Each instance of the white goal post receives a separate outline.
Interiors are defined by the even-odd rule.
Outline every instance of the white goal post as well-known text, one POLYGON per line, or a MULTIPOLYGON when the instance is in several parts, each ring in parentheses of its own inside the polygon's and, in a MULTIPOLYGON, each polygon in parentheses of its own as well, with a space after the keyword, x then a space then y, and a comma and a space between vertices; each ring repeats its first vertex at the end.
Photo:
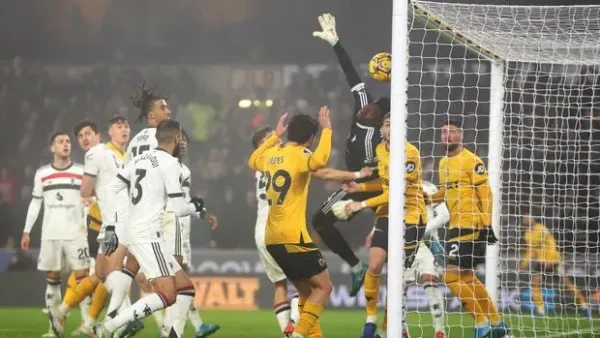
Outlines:
MULTIPOLYGON (((526 209, 556 237, 563 260, 561 275, 573 275, 572 271, 584 271, 573 283, 583 285, 583 295, 600 287, 593 274, 600 274, 600 261, 591 249, 580 249, 576 243, 598 235, 598 220, 587 207, 598 198, 600 166, 600 139, 595 139, 593 131, 600 125, 600 5, 580 6, 524 6, 469 4, 425 1, 393 0, 392 54, 394 58, 391 91, 392 128, 390 170, 395 173, 403 172, 404 156, 404 143, 408 139, 420 149, 425 168, 424 179, 436 181, 437 161, 442 154, 435 145, 439 142, 438 126, 443 120, 456 119, 463 121, 466 147, 480 156, 487 164, 490 184, 494 196, 492 225, 500 241, 499 245, 487 246, 484 284, 502 312, 511 316, 533 316, 526 311, 521 290, 529 287, 525 279, 537 273, 530 268, 520 280, 517 268, 522 252, 528 248, 523 239, 525 230, 522 220, 526 209), (522 298, 514 304, 507 303, 507 292, 522 298)), ((388 303, 388 337, 401 337, 403 300, 403 247, 394 240, 403 237, 403 227, 389 227, 388 303)), ((584 336, 594 332, 594 325, 569 314, 552 323, 552 317, 531 321, 511 320, 509 325, 526 336, 551 336, 569 332, 576 336, 584 336)), ((582 306, 575 298, 558 295, 548 300, 548 308, 561 314, 582 306)), ((404 180, 393 177, 390 182, 390 205, 404 205, 404 180)), ((403 208, 390 208, 390 224, 402 224, 403 208)))

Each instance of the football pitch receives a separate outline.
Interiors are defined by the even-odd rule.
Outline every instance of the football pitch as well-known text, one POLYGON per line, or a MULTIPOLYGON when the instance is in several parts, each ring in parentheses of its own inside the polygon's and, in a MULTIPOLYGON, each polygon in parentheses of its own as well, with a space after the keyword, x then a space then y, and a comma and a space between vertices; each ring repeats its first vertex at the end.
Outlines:
MULTIPOLYGON (((550 338, 571 337, 600 337, 600 317, 590 320, 580 316, 552 316, 533 318, 528 316, 504 315, 505 320, 510 328, 513 337, 546 337, 550 338)), ((247 311, 234 311, 206 310, 201 312, 203 319, 207 322, 221 325, 221 330, 211 337, 236 338, 248 338, 252 337, 271 338, 281 338, 276 321, 272 312, 267 310, 247 311)), ((47 331, 48 325, 47 319, 39 308, 0 308, 0 337, 22 338, 27 337, 39 337, 47 331)), ((364 311, 326 310, 323 315, 321 322, 325 338, 340 338, 359 337, 364 319, 364 311)), ((447 318, 447 333, 450 338, 472 337, 473 320, 466 314, 450 313, 447 318)), ((411 338, 426 337, 434 337, 430 314, 413 312, 408 315, 411 338)), ((135 337, 143 338, 157 338, 157 329, 153 318, 149 317, 144 321, 146 328, 135 337)), ((79 311, 75 311, 68 317, 65 329, 66 336, 80 324, 79 311)), ((194 337, 192 329, 188 326, 185 337, 194 337)))

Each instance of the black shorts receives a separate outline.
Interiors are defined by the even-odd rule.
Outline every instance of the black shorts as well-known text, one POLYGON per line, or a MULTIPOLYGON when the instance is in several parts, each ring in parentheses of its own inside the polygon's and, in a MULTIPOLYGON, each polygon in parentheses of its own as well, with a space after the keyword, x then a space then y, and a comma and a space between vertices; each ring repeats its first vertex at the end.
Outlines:
MULTIPOLYGON (((381 194, 381 192, 368 192, 348 193, 340 189, 330 195, 322 205, 317 212, 318 213, 325 215, 335 221, 338 220, 333 213, 331 208, 335 202, 348 200, 350 199, 354 201, 364 201, 370 198, 377 196, 381 194)), ((347 220, 349 220, 354 216, 352 216, 347 220)))
POLYGON ((322 272, 327 268, 327 264, 316 244, 312 243, 306 244, 272 244, 266 245, 267 250, 274 260, 279 265, 286 276, 289 280, 294 281, 307 279, 322 272))
POLYGON ((468 269, 475 269, 477 265, 485 263, 487 243, 485 238, 480 238, 480 231, 477 229, 470 229, 455 228, 447 230, 446 234, 445 249, 447 256, 447 264, 454 265, 468 269))
MULTIPOLYGON (((422 222, 418 225, 412 224, 406 224, 404 236, 405 266, 411 265, 419 243, 425 232, 425 227, 422 222)), ((376 219, 375 228, 371 242, 371 247, 376 247, 388 251, 388 231, 389 217, 380 217, 376 219)))
POLYGON ((88 229, 88 238, 87 236, 88 242, 89 254, 91 258, 96 258, 96 257, 98 253, 100 244, 98 243, 97 238, 99 233, 96 231, 92 229, 88 229))

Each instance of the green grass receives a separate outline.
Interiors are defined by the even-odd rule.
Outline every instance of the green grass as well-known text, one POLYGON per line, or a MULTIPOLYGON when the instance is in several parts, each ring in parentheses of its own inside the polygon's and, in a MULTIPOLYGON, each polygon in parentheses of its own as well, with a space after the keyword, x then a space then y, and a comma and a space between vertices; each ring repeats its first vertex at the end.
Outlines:
MULTIPOLYGON (((600 337, 600 318, 589 320, 579 316, 550 316, 543 318, 534 318, 527 316, 512 315, 504 317, 511 330, 514 337, 557 337, 600 337)), ((222 328, 214 337, 231 338, 248 338, 252 337, 269 338, 279 338, 277 323, 271 311, 262 310, 245 312, 239 311, 202 311, 203 319, 207 322, 220 324, 222 328)), ((41 309, 33 308, 0 308, 0 337, 22 338, 27 337, 39 337, 48 330, 47 318, 42 314, 41 309)), ((364 311, 326 310, 322 317, 322 325, 325 337, 330 338, 338 338, 359 337, 364 319, 364 311)), ((454 313, 448 315, 447 324, 447 332, 450 338, 472 337, 473 320, 467 315, 454 313)), ((427 313, 419 313, 409 313, 408 320, 412 338, 421 337, 433 337, 434 332, 431 323, 431 316, 427 313)), ((157 330, 152 317, 145 320, 146 329, 136 337, 144 338, 157 337, 157 330)), ((78 311, 74 311, 72 315, 67 319, 66 330, 67 335, 78 326, 80 320, 78 311)), ((193 331, 189 327, 185 337, 193 337, 193 331)))

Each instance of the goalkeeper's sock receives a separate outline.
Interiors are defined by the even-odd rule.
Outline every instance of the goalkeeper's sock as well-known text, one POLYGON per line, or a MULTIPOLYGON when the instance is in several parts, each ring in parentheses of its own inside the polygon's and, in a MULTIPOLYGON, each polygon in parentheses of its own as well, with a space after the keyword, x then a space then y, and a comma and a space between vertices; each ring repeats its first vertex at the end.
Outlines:
POLYGON ((569 291, 574 294, 575 297, 578 305, 581 307, 587 307, 587 302, 583 294, 571 280, 567 277, 563 277, 563 282, 568 291, 569 291))
POLYGON ((535 284, 531 286, 532 297, 531 295, 532 300, 535 305, 538 314, 543 314, 544 312, 544 302, 542 292, 540 285, 535 285, 535 284))
POLYGON ((366 302, 366 323, 377 323, 377 305, 379 296, 380 276, 379 274, 374 274, 367 270, 365 277, 363 285, 366 302))
POLYGON ((474 292, 476 300, 481 308, 487 315, 492 325, 496 326, 500 324, 502 320, 500 315, 494 302, 491 298, 485 286, 477 277, 473 272, 467 272, 467 274, 461 274, 461 280, 463 275, 471 274, 472 283, 471 286, 474 292))
POLYGON ((475 298, 474 290, 469 286, 471 282, 468 282, 470 276, 472 281, 472 274, 466 274, 466 278, 461 278, 461 274, 455 271, 446 271, 443 276, 445 282, 447 286, 457 298, 459 298, 464 308, 473 315, 475 322, 478 326, 484 325, 489 322, 486 313, 481 308, 475 298))
POLYGON ((313 302, 307 301, 304 305, 302 313, 301 313, 299 322, 294 332, 299 334, 304 337, 308 337, 309 332, 313 327, 318 320, 320 315, 323 310, 323 306, 313 302))
POLYGON ((319 235, 322 241, 336 254, 352 267, 360 266, 360 261, 352 249, 339 230, 335 226, 334 222, 329 218, 334 216, 322 215, 320 212, 313 220, 313 226, 319 235))
POLYGON ((431 312, 433 318, 435 330, 437 332, 444 332, 445 328, 445 318, 444 314, 445 310, 444 305, 444 301, 441 289, 435 284, 427 283, 429 284, 424 285, 424 291, 429 301, 430 312, 431 312))

